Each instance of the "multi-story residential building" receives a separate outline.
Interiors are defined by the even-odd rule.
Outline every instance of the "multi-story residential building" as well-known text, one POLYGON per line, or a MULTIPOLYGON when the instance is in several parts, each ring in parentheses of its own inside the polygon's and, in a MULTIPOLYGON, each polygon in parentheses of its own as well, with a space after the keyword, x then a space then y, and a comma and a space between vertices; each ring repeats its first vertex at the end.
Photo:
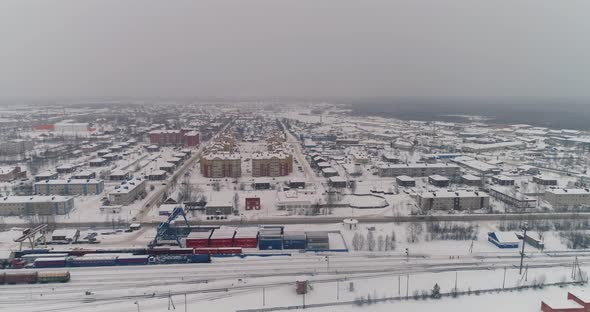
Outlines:
POLYGON ((0 182, 5 182, 15 180, 15 179, 26 178, 26 171, 21 171, 21 169, 18 165, 14 167, 0 167, 0 182))
POLYGON ((90 179, 82 180, 84 179, 71 179, 67 180, 49 180, 37 182, 34 185, 34 190, 37 195, 97 195, 103 192, 104 188, 104 181, 100 180, 90 179))
POLYGON ((0 215, 5 216, 41 215, 63 215, 69 213, 74 206, 74 201, 72 197, 56 196, 8 196, 6 197, 0 198, 0 215))
POLYGON ((231 177, 241 177, 241 159, 240 154, 234 153, 217 153, 215 154, 209 154, 205 155, 201 158, 200 163, 201 172, 204 177, 214 178, 231 177))
POLYGON ((549 189, 544 192, 543 199, 550 203, 554 208, 559 208, 581 206, 590 206, 590 189, 549 189))
POLYGON ((131 203, 145 194, 146 189, 146 185, 145 180, 137 178, 128 181, 124 181, 112 191, 108 195, 109 200, 111 205, 127 205, 131 203))
POLYGON ((0 155, 16 155, 23 154, 33 149, 33 142, 29 140, 20 139, 10 140, 11 141, 0 142, 0 155))
POLYGON ((262 176, 272 177, 285 176, 290 174, 293 170, 293 159, 292 155, 285 154, 281 153, 262 153, 258 154, 252 154, 252 175, 255 177, 264 177, 262 176))
POLYGON ((187 147, 191 147, 198 146, 200 142, 200 136, 198 132, 194 131, 190 131, 183 129, 178 130, 154 130, 149 133, 150 144, 165 145, 183 145, 187 147))
POLYGON ((489 208, 489 196, 487 193, 475 191, 438 191, 434 192, 427 192, 417 195, 418 206, 423 210, 475 210, 489 208))
POLYGON ((400 164, 384 163, 377 167, 378 175, 382 177, 394 177, 402 175, 413 177, 424 177, 434 175, 439 175, 448 177, 460 175, 460 167, 452 164, 429 164, 425 163, 405 164, 400 164))

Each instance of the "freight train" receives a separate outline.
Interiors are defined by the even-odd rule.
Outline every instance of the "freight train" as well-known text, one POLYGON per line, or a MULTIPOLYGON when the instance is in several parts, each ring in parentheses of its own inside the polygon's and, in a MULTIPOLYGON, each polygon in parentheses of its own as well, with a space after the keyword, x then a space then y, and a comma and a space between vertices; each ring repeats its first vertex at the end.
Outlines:
POLYGON ((64 283, 70 281, 70 275, 69 271, 40 272, 32 271, 22 271, 20 272, 0 273, 0 284, 24 284, 47 283, 64 283))

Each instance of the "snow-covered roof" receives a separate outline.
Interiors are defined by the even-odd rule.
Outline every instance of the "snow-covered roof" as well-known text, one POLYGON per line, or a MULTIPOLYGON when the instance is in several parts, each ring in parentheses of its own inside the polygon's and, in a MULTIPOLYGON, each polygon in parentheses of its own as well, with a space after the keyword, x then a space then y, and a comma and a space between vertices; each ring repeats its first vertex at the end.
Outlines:
POLYGON ((420 196, 424 198, 447 198, 466 197, 464 198, 471 197, 490 197, 487 193, 479 191, 471 191, 461 190, 453 191, 449 191, 441 190, 443 191, 430 192, 426 192, 421 194, 420 196))
POLYGON ((36 203, 51 202, 65 202, 73 199, 73 197, 65 196, 8 196, 6 197, 0 198, 0 203, 28 203, 32 202, 36 203))

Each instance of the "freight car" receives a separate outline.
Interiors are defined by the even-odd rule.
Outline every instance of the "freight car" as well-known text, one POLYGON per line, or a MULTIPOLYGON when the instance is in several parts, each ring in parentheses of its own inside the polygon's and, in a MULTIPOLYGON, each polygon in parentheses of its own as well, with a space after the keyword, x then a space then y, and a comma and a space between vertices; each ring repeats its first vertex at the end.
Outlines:
POLYGON ((16 272, 0 273, 0 284, 24 284, 47 283, 55 283, 59 282, 64 283, 70 281, 70 275, 69 271, 56 271, 48 272, 26 271, 16 272))
POLYGON ((146 265, 150 256, 148 255, 124 255, 126 256, 121 256, 117 257, 117 264, 120 265, 146 265))
POLYGON ((55 271, 51 272, 38 272, 37 277, 37 281, 40 283, 55 283, 59 282, 64 283, 69 281, 70 279, 70 275, 69 271, 55 271))
POLYGON ((67 264, 68 258, 66 257, 53 257, 49 258, 38 258, 34 260, 33 265, 36 268, 48 268, 65 267, 67 264))
POLYGON ((211 263, 211 256, 208 254, 191 254, 189 255, 162 255, 158 256, 150 257, 150 263, 155 264, 172 264, 195 263, 211 263))
POLYGON ((38 272, 22 271, 20 272, 10 273, 6 273, 5 276, 4 280, 6 284, 33 284, 37 282, 37 276, 38 272))
POLYGON ((238 247, 231 247, 225 248, 221 247, 219 248, 215 248, 209 247, 211 248, 195 248, 194 251, 195 254, 200 254, 221 255, 229 255, 242 254, 242 248, 238 247))

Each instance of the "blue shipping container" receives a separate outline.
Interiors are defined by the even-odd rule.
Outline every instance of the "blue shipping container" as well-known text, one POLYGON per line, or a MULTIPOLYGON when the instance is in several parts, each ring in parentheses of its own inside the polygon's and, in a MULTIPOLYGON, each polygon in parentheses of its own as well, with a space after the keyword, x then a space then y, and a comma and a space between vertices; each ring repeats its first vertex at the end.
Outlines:
POLYGON ((282 245, 282 240, 280 239, 266 239, 263 238, 259 239, 259 249, 262 250, 281 250, 283 246, 282 245))
POLYGON ((285 239, 283 242, 283 248, 286 249, 305 249, 306 247, 306 241, 305 239, 301 240, 291 239, 285 239))

